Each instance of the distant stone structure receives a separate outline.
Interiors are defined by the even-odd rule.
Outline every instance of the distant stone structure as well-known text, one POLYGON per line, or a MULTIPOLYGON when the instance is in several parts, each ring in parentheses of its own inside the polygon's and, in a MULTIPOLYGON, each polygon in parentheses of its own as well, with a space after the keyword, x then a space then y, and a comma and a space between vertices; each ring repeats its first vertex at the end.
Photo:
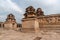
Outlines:
POLYGON ((26 8, 26 11, 24 15, 25 16, 22 20, 22 30, 26 32, 27 31, 33 31, 33 30, 37 32, 37 31, 41 30, 46 31, 54 31, 55 30, 56 31, 60 29, 60 14, 56 14, 48 15, 44 15, 44 13, 41 8, 38 8, 35 12, 35 8, 31 6, 30 6, 26 8))
POLYGON ((4 22, 0 22, 0 28, 3 28, 4 26, 4 22))
POLYGON ((16 29, 17 27, 17 25, 15 17, 13 14, 9 14, 7 17, 7 18, 4 24, 4 28, 11 29, 16 29))

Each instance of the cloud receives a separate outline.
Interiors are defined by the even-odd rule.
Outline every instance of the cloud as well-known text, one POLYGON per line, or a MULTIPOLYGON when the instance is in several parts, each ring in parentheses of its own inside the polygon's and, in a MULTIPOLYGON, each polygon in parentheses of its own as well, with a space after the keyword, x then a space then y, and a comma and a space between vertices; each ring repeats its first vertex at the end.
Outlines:
POLYGON ((36 0, 38 1, 34 0, 33 1, 33 3, 37 4, 37 6, 43 8, 44 12, 47 14, 52 14, 59 13, 60 11, 60 6, 59 8, 60 4, 60 0, 36 0))
POLYGON ((17 21, 20 21, 19 18, 21 19, 24 16, 22 15, 25 12, 26 7, 28 7, 28 6, 33 6, 36 9, 39 7, 42 8, 43 11, 44 11, 44 14, 55 14, 55 13, 60 13, 60 0, 0 0, 0 15, 2 15, 2 16, 0 16, 1 18, 0 19, 2 19, 2 18, 5 19, 6 17, 5 16, 7 16, 7 13, 13 13, 16 16, 17 21), (6 15, 4 16, 4 15, 6 15), (18 13, 18 14, 17 13, 18 13), (20 14, 19 13, 20 13, 20 14))
POLYGON ((5 20, 6 16, 2 15, 0 15, 0 22, 6 21, 5 20))
POLYGON ((22 6, 24 9, 23 10, 27 7, 31 5, 32 6, 36 9, 36 8, 41 7, 43 10, 45 14, 49 14, 58 13, 60 12, 60 6, 59 8, 60 4, 60 0, 36 0, 38 1, 34 0, 21 0, 23 1, 19 0, 18 5, 19 3, 21 7, 22 6), (22 4, 22 5, 21 6, 21 4, 22 4))
POLYGON ((0 15, 0 18, 4 18, 5 16, 4 15, 0 15))
POLYGON ((60 1, 58 0, 39 0, 35 1, 37 0, 33 0, 31 1, 36 2, 37 5, 37 3, 47 5, 51 5, 55 4, 55 5, 60 1))
POLYGON ((46 0, 47 1, 44 3, 48 4, 55 4, 59 2, 56 0, 46 0))
POLYGON ((0 10, 9 11, 13 10, 11 11, 17 11, 21 13, 22 11, 22 9, 15 3, 11 1, 13 0, 0 0, 0 7, 1 9, 0 10))

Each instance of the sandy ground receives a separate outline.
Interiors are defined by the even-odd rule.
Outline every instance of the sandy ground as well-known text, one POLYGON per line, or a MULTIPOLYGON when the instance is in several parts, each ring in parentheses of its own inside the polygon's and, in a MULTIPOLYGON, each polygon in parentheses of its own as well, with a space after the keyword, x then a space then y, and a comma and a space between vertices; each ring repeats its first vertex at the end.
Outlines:
POLYGON ((53 32, 44 32, 42 31, 38 33, 25 33, 18 31, 10 30, 6 30, 0 29, 0 40, 33 40, 37 37, 41 37, 41 40, 60 40, 60 34, 53 32))

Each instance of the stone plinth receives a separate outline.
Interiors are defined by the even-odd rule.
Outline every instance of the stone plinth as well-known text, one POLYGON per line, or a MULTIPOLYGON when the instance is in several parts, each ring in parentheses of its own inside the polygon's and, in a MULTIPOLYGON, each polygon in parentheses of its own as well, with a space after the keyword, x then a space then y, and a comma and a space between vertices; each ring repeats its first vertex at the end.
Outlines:
POLYGON ((39 24, 37 19, 35 18, 26 18, 28 19, 23 19, 22 22, 22 31, 25 32, 38 32, 39 30, 39 24))
POLYGON ((17 28, 17 24, 14 24, 14 25, 11 23, 5 23, 4 26, 5 29, 12 29, 16 30, 17 28))

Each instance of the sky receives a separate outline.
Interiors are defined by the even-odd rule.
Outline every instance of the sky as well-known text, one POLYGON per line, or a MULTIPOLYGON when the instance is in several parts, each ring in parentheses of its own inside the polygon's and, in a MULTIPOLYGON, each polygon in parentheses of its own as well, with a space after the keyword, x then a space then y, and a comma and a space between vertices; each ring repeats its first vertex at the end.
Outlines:
POLYGON ((11 14, 15 15, 15 18, 18 23, 21 23, 22 17, 23 19, 23 14, 25 13, 25 9, 29 6, 33 6, 37 11, 37 8, 42 8, 42 10, 43 10, 45 15, 54 14, 59 14, 60 12, 60 0, 0 0, 0 22, 4 22, 6 19, 8 14, 13 13, 11 14))

